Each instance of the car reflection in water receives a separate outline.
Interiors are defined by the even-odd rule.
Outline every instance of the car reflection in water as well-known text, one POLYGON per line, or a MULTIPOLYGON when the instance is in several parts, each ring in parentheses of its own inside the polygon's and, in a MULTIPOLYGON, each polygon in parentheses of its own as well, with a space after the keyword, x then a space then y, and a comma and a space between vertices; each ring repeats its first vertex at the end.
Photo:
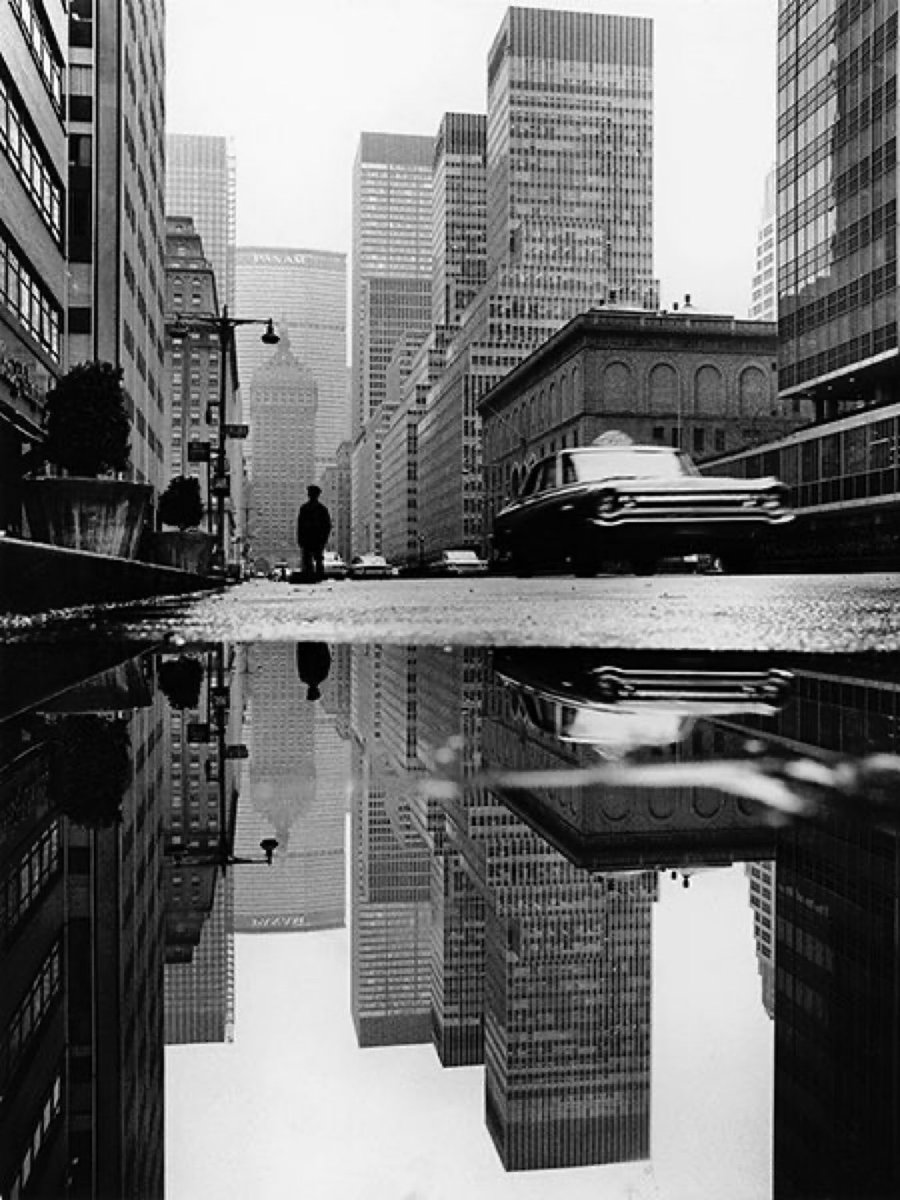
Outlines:
POLYGON ((786 703, 790 695, 793 676, 780 669, 712 671, 693 664, 667 670, 643 666, 623 667, 580 651, 566 657, 565 652, 520 652, 499 650, 494 657, 497 676, 520 696, 525 713, 533 724, 563 741, 588 745, 603 758, 622 759, 641 747, 674 745, 687 739, 698 718, 736 714, 771 715, 786 703))

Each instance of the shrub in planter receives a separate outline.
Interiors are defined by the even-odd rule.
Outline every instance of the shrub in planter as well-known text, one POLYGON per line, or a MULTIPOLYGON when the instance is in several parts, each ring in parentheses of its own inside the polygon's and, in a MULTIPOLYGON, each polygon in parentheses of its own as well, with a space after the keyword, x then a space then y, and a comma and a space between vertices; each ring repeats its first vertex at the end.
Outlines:
POLYGON ((81 714, 48 720, 46 729, 52 750, 50 764, 50 792, 53 802, 75 823, 86 827, 106 828, 120 820, 122 799, 131 779, 130 740, 127 721, 121 718, 108 718, 94 714, 81 714))
POLYGON ((176 528, 148 534, 145 543, 147 556, 156 563, 203 575, 208 574, 215 540, 212 534, 196 528, 202 520, 204 511, 199 481, 192 476, 178 476, 173 479, 159 498, 158 517, 162 524, 176 528))
POLYGON ((182 532, 199 527, 204 514, 204 510, 199 480, 192 476, 177 476, 171 480, 168 486, 160 496, 158 506, 158 516, 161 524, 175 527, 182 532))
POLYGON ((152 494, 151 486, 100 476, 125 470, 129 464, 131 423, 120 369, 107 362, 89 362, 76 365, 48 392, 45 411, 45 439, 33 457, 58 469, 63 475, 35 477, 24 482, 23 499, 31 537, 38 541, 120 557, 133 557, 152 494))
POLYGON ((46 435, 42 450, 45 460, 74 476, 97 477, 107 472, 125 471, 129 463, 131 426, 123 383, 123 370, 107 362, 85 362, 75 366, 48 392, 46 402, 46 435))
POLYGON ((204 672, 202 663, 194 657, 185 656, 174 659, 167 659, 160 662, 158 677, 160 687, 172 708, 176 710, 194 709, 198 708, 204 672))

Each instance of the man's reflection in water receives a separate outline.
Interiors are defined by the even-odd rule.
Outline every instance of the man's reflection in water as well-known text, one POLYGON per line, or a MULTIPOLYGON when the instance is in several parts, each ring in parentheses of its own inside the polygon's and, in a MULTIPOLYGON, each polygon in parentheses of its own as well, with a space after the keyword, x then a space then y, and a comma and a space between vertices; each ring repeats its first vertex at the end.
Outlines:
POLYGON ((319 699, 321 695, 319 685, 328 677, 331 666, 331 653, 327 644, 320 642, 300 643, 296 647, 296 665, 298 677, 307 687, 307 700, 313 702, 319 699))

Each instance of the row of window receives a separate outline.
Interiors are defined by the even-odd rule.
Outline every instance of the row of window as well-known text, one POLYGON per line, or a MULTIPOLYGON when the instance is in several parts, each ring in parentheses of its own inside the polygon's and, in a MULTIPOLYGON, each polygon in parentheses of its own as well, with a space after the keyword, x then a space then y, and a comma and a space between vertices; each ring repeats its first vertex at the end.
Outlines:
POLYGON ((58 114, 62 114, 63 86, 63 60, 46 23, 46 18, 41 8, 32 0, 10 0, 11 7, 18 20, 33 58, 39 70, 43 82, 58 114))
POLYGON ((61 869, 60 840, 59 822, 54 822, 26 852, 17 869, 7 876, 0 887, 0 935, 4 936, 15 929, 43 893, 49 883, 61 869))
POLYGON ((17 1007, 9 1022, 5 1038, 0 1044, 0 1095, 5 1091, 5 1086, 15 1069, 19 1056, 61 990, 61 951, 59 941, 53 946, 32 981, 28 991, 17 1007))
POLYGON ((0 146, 7 154, 25 188, 38 209, 57 243, 62 240, 62 188, 37 139, 27 126, 21 101, 5 78, 0 73, 0 146))
POLYGON ((779 373, 779 387, 786 388, 814 379, 846 366, 858 363, 897 347, 898 343, 896 321, 847 340, 835 346, 797 362, 779 373))
POLYGON ((797 338, 807 331, 821 327, 847 313, 867 307, 880 297, 893 291, 897 286, 897 264, 895 259, 861 277, 852 280, 843 287, 835 289, 826 295, 799 306, 779 319, 779 340, 785 342, 797 338))
POLYGON ((31 1194, 26 1192, 33 1168, 47 1139, 51 1125, 60 1114, 62 1099, 62 1079, 58 1074, 51 1088, 47 1094, 38 1120, 27 1143, 21 1164, 12 1181, 9 1193, 10 1200, 19 1200, 24 1195, 31 1194))
POLYGON ((22 324, 26 330, 56 362, 60 361, 61 347, 62 311, 35 273, 14 246, 4 229, 0 225, 0 300, 22 324))

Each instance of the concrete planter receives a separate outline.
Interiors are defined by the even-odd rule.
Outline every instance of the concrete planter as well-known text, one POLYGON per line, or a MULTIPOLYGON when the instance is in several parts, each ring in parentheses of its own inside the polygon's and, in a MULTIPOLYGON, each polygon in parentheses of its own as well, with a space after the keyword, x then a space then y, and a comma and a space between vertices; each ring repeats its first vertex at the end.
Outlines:
POLYGON ((214 534, 198 530, 166 530, 146 534, 143 546, 143 552, 148 560, 160 565, 169 566, 199 575, 208 575, 215 546, 214 534))
POLYGON ((152 499, 151 485, 103 478, 71 477, 39 477, 23 481, 23 504, 31 538, 35 541, 120 558, 135 558, 145 516, 152 499))

